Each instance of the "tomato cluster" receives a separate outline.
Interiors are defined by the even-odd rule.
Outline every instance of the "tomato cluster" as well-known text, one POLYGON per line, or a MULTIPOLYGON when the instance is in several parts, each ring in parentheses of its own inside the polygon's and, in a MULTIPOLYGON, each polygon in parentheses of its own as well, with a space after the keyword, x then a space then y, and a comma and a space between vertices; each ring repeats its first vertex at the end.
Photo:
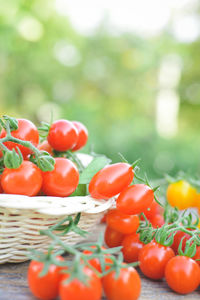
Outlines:
MULTIPOLYGON (((87 281, 83 282, 75 278, 70 280, 70 274, 65 272, 66 268, 54 265, 50 265, 48 271, 44 276, 40 276, 44 266, 44 262, 32 261, 30 264, 28 270, 28 281, 29 287, 33 295, 39 299, 44 300, 51 300, 55 299, 59 296, 61 300, 81 300, 79 299, 88 300, 101 300, 103 290, 108 300, 137 300, 140 294, 141 288, 141 280, 136 270, 132 267, 126 267, 120 270, 120 272, 116 278, 116 271, 110 272, 101 278, 95 273, 95 270, 101 271, 101 267, 98 259, 93 259, 88 262, 93 267, 83 266, 83 274, 87 281)), ((63 258, 57 255, 57 260, 63 260, 63 258)), ((110 258, 106 258, 108 262, 110 258)))
POLYGON ((51 196, 58 196, 63 197, 71 195, 76 189, 79 183, 79 171, 77 165, 67 156, 67 151, 77 151, 87 144, 88 134, 87 128, 81 123, 76 121, 72 122, 67 120, 59 120, 52 123, 49 127, 44 140, 39 143, 39 132, 37 128, 31 121, 24 119, 17 119, 14 130, 11 128, 12 118, 10 123, 6 123, 5 127, 0 131, 0 150, 2 173, 0 179, 1 192, 9 194, 20 194, 30 196, 34 196, 39 194, 51 196), (53 165, 51 169, 45 169, 51 162, 53 165))

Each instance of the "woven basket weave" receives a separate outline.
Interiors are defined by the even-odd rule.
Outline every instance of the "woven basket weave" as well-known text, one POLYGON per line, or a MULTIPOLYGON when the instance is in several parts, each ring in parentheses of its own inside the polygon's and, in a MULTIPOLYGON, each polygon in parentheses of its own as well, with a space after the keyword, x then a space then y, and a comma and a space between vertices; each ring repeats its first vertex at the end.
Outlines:
MULTIPOLYGON (((94 199, 89 196, 69 197, 62 198, 58 197, 41 196, 31 197, 20 195, 16 195, 0 194, 0 264, 7 262, 22 262, 28 260, 27 255, 29 249, 46 250, 49 243, 48 237, 39 234, 39 230, 45 230, 50 226, 54 225, 68 215, 74 216, 79 212, 81 212, 81 218, 79 223, 79 227, 84 230, 91 232, 99 221, 104 212, 113 205, 113 198, 107 201, 94 199)), ((68 243, 74 244, 80 241, 81 237, 73 232, 71 232, 61 238, 68 243)))

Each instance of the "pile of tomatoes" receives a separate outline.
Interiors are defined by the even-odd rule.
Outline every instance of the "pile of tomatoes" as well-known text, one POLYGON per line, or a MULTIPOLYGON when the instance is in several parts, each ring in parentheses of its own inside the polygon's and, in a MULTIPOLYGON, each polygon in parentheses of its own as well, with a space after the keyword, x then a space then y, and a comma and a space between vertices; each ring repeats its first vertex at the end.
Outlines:
POLYGON ((0 176, 0 180, 1 192, 9 194, 20 194, 30 196, 34 196, 39 194, 51 196, 58 196, 62 197, 71 195, 77 188, 79 181, 79 171, 76 164, 69 159, 65 153, 68 151, 74 152, 82 148, 87 143, 88 135, 87 128, 81 123, 76 121, 72 122, 67 120, 57 120, 50 125, 46 134, 46 138, 39 144, 39 133, 37 128, 31 121, 24 119, 17 119, 17 129, 11 131, 11 140, 3 142, 8 133, 4 128, 1 130, 0 137, 0 149, 2 150, 0 153, 2 169, 2 173, 0 176), (13 149, 15 152, 15 157, 20 154, 22 158, 20 166, 14 167, 9 167, 8 155, 13 154, 13 149), (45 171, 40 169, 41 165, 47 162, 47 158, 51 155, 52 157, 53 167, 51 171, 45 171), (34 160, 35 155, 41 158, 38 165, 34 160), (24 142, 30 142, 25 147, 24 142), (6 167, 5 161, 8 163, 6 167))

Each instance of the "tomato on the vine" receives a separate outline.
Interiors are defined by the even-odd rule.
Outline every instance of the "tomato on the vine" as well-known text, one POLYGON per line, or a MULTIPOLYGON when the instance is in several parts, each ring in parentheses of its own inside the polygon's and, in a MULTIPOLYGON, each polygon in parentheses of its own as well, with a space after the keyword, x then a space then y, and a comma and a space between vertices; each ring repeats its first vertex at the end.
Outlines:
POLYGON ((144 184, 137 184, 130 186, 122 191, 116 201, 116 203, 117 209, 126 214, 131 214, 129 215, 141 213, 150 206, 152 202, 154 199, 154 193, 152 189, 148 186, 144 184))
POLYGON ((156 214, 150 221, 153 227, 156 228, 162 227, 165 223, 165 221, 163 215, 159 214, 156 214))
POLYGON ((36 165, 29 161, 23 161, 19 168, 15 169, 11 169, 5 168, 1 176, 1 185, 3 189, 4 192, 8 194, 18 194, 30 196, 34 196, 37 195, 40 190, 42 186, 42 175, 41 171, 36 165))
MULTIPOLYGON (((39 142, 39 135, 38 131, 36 127, 31 121, 24 119, 18 119, 18 129, 13 131, 11 131, 11 135, 16 138, 24 141, 28 141, 32 143, 36 148, 39 142)), ((25 160, 26 158, 27 160, 27 156, 33 152, 28 148, 16 143, 8 141, 4 143, 7 148, 11 150, 14 148, 15 148, 17 152, 17 147, 19 148, 25 160)), ((2 129, 0 136, 0 138, 4 138, 7 134, 5 130, 6 129, 2 129)))
POLYGON ((126 235, 123 240, 121 244, 122 246, 122 250, 121 250, 123 254, 125 262, 130 263, 138 261, 140 251, 144 246, 144 244, 140 241, 139 236, 139 234, 135 234, 126 235))
POLYGON ((64 158, 55 158, 55 166, 53 171, 42 172, 43 177, 43 181, 42 188, 43 193, 49 196, 53 196, 64 197, 68 196, 73 193, 78 185, 79 179, 79 174, 78 170, 76 166, 73 162, 68 159, 64 158))
POLYGON ((109 211, 106 217, 106 221, 108 226, 113 229, 123 234, 128 234, 135 233, 137 230, 139 226, 139 219, 138 215, 127 215, 123 213, 116 209, 113 209, 109 211))
POLYGON ((124 236, 125 235, 120 232, 119 232, 108 226, 106 226, 106 229, 104 235, 104 239, 107 246, 111 248, 121 246, 122 241, 124 236))
MULTIPOLYGON (((101 264, 99 259, 97 258, 93 258, 89 260, 88 259, 88 263, 100 273, 102 272, 101 264)), ((112 263, 112 260, 110 259, 108 254, 106 254, 105 257, 105 263, 112 263)), ((88 250, 84 250, 83 253, 87 255, 92 255, 93 253, 93 252, 88 250)), ((95 248, 95 246, 91 246, 91 248, 95 248)), ((104 247, 101 248, 105 249, 104 247)))
POLYGON ((192 237, 187 233, 184 232, 180 230, 179 230, 175 233, 174 237, 173 244, 172 242, 171 248, 174 250, 175 254, 178 254, 178 249, 181 242, 182 240, 182 251, 185 251, 186 242, 192 237))
POLYGON ((87 142, 88 138, 88 131, 86 127, 80 122, 76 121, 71 122, 74 124, 78 132, 78 139, 75 146, 72 149, 72 151, 76 151, 79 150, 85 146, 87 142))
POLYGON ((105 167, 95 174, 91 181, 90 182, 89 187, 89 191, 91 195, 93 198, 102 199, 108 199, 116 195, 121 192, 124 188, 128 187, 129 185, 132 181, 134 176, 134 172, 132 166, 126 163, 118 163, 110 165, 109 165, 105 167))
POLYGON ((76 144, 78 140, 78 131, 74 124, 70 121, 66 120, 58 120, 56 121, 51 124, 47 138, 47 139, 52 148, 58 151, 66 151, 72 149, 76 144))
POLYGON ((180 181, 173 183, 170 184, 167 189, 167 199, 170 205, 174 207, 176 206, 179 210, 185 209, 190 207, 195 206, 195 201, 197 193, 196 189, 192 187, 189 183, 183 180, 180 180, 180 181))
POLYGON ((40 144, 39 144, 37 148, 41 151, 45 151, 49 153, 49 154, 53 156, 53 149, 50 145, 47 140, 45 140, 40 144))
MULTIPOLYGON (((40 274, 42 272, 44 265, 42 262, 32 260, 28 268, 28 281, 29 287, 33 295, 39 299, 44 300, 51 300, 55 299, 58 295, 59 291, 59 285, 63 275, 61 272, 62 268, 52 264, 49 268, 47 274, 41 277, 40 274)), ((59 256, 58 255, 57 260, 63 260, 63 258, 59 256)))
MULTIPOLYGON (((155 215, 160 214, 162 214, 160 213, 164 210, 163 209, 154 199, 148 208, 147 206, 146 210, 145 208, 143 212, 147 219, 151 221, 151 219, 153 219, 155 215)), ((141 217, 142 221, 144 219, 142 215, 141 217)))
POLYGON ((84 267, 84 274, 88 277, 88 281, 87 284, 85 284, 76 279, 71 280, 73 281, 67 282, 67 279, 69 279, 70 274, 65 274, 63 277, 62 281, 60 282, 59 293, 61 300, 100 300, 102 295, 102 286, 100 278, 89 268, 88 267, 84 267))
POLYGON ((166 266, 165 271, 165 276, 167 283, 172 290, 180 294, 185 294, 193 292, 199 285, 200 277, 200 270, 199 266, 192 258, 185 256, 176 256, 169 260, 166 266))
POLYGON ((139 254, 139 266, 144 275, 152 279, 162 279, 164 276, 165 268, 167 263, 171 258, 175 256, 174 251, 169 247, 163 246, 153 241, 148 244, 145 245, 141 250, 139 254))
POLYGON ((126 267, 128 268, 123 268, 120 270, 119 277, 116 278, 116 273, 113 271, 103 277, 102 280, 104 291, 107 299, 110 300, 136 300, 139 298, 141 290, 141 281, 139 276, 136 270, 132 267, 126 267))

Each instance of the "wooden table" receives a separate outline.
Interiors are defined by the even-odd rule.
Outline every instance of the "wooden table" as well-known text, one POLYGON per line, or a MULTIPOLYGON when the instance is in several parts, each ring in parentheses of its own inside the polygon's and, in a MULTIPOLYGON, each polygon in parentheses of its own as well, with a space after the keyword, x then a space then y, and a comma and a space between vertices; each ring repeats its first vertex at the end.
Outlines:
MULTIPOLYGON (((32 300, 36 299, 31 294, 28 287, 26 278, 28 265, 30 263, 26 262, 25 263, 15 264, 6 264, 0 265, 0 300, 32 300)), ((183 296, 175 294, 169 289, 164 281, 152 281, 147 279, 140 273, 142 280, 142 290, 140 300, 167 300, 171 299, 178 300, 178 299, 185 300, 200 299, 200 289, 191 294, 183 296)), ((95 239, 94 234, 93 237, 91 235, 90 241, 95 239)))

